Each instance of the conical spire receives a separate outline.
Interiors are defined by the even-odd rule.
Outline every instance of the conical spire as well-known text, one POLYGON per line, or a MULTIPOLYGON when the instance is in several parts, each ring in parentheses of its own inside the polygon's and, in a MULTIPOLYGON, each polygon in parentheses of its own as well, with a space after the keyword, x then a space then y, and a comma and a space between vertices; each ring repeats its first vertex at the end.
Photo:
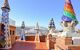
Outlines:
POLYGON ((24 29, 25 27, 24 20, 22 23, 21 29, 24 29))
POLYGON ((75 21, 77 24, 77 21, 74 11, 73 7, 71 3, 71 0, 66 0, 65 4, 64 9, 62 20, 68 22, 75 21))
POLYGON ((40 42, 39 34, 40 32, 39 33, 39 28, 38 21, 35 28, 36 32, 35 39, 36 45, 36 49, 38 47, 37 42, 40 42))
POLYGON ((1 8, 1 9, 5 8, 10 10, 10 6, 9 5, 8 0, 4 0, 4 2, 1 8))
POLYGON ((55 26, 53 18, 51 18, 49 25, 49 29, 54 28, 55 28, 55 26))
POLYGON ((35 28, 37 30, 39 30, 39 26, 38 21, 35 28))

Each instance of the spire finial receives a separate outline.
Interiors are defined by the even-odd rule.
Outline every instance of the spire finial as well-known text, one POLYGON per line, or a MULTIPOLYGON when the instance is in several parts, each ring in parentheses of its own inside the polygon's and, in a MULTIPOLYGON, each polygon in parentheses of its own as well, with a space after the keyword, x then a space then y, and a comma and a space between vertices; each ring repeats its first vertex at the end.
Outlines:
POLYGON ((1 9, 5 8, 9 10, 10 10, 10 6, 9 5, 8 0, 4 0, 4 2, 1 8, 1 9))
POLYGON ((37 29, 39 29, 39 25, 37 21, 35 29, 39 30, 37 29))

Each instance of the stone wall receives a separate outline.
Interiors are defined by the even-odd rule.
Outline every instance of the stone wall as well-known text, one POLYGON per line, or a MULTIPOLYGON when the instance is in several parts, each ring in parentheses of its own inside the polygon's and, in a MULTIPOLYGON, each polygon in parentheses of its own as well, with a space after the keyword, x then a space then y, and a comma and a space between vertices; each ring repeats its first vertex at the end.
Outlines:
POLYGON ((73 42, 71 37, 59 37, 56 39, 55 50, 80 50, 80 45, 73 45, 73 42))
MULTIPOLYGON (((16 40, 15 38, 16 32, 16 27, 15 26, 11 26, 11 24, 9 28, 10 30, 9 29, 10 33, 11 38, 10 36, 11 42, 11 44, 14 44, 16 40)), ((0 24, 0 32, 1 30, 1 22, 0 24)))
MULTIPOLYGON (((35 36, 26 36, 25 39, 26 37, 26 41, 35 41, 35 36)), ((45 41, 46 37, 47 36, 39 36, 40 38, 40 42, 45 42, 46 40, 45 41)), ((20 36, 16 36, 16 40, 20 38, 20 36)))

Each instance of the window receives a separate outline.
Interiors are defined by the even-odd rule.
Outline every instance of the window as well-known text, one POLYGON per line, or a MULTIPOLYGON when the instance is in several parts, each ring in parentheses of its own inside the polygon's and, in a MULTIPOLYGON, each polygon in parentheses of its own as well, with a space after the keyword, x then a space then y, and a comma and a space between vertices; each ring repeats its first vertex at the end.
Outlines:
POLYGON ((12 35, 16 34, 15 33, 15 32, 14 30, 12 35))
POLYGON ((11 34, 11 29, 10 31, 10 36, 11 34))

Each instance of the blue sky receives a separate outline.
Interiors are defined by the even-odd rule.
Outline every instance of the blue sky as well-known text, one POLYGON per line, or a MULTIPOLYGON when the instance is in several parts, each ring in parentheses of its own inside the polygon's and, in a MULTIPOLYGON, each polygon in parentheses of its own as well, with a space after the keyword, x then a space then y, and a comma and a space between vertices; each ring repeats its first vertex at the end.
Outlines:
MULTIPOLYGON (((26 26, 35 26, 35 25, 37 22, 38 21, 40 26, 47 27, 48 27, 49 21, 52 17, 53 18, 57 29, 61 29, 61 25, 60 25, 62 14, 63 16, 63 11, 65 0, 9 0, 10 8, 11 6, 10 16, 9 17, 14 20, 16 21, 16 26, 21 26, 22 21, 25 21, 26 26)), ((80 20, 80 0, 71 0, 72 2, 73 7, 76 14, 76 16, 79 22, 80 20)), ((1 6, 3 2, 3 0, 0 0, 0 8, 1 6)), ((80 24, 79 25, 78 23, 77 28, 80 28, 80 24)), ((0 10, 0 15, 2 13, 1 8, 0 10)))

